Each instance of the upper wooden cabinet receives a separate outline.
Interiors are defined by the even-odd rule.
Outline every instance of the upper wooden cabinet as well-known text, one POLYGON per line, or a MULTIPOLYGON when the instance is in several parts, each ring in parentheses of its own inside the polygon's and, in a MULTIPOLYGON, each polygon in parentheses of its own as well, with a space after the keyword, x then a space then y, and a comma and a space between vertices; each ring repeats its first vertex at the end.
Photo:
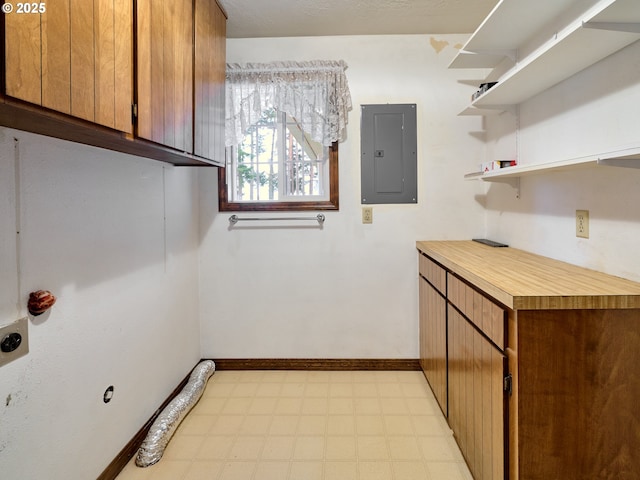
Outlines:
POLYGON ((195 49, 194 78, 195 96, 194 151, 195 155, 211 159, 224 164, 225 146, 224 130, 225 110, 225 76, 226 42, 226 17, 215 2, 210 0, 195 0, 195 49))
POLYGON ((6 95, 127 133, 132 133, 131 107, 133 96, 133 73, 132 0, 50 0, 42 5, 45 11, 41 13, 13 13, 5 15, 6 95))
POLYGON ((194 20, 192 0, 179 0, 167 2, 160 0, 137 0, 137 59, 138 73, 137 82, 138 110, 137 133, 140 137, 189 153, 193 152, 193 29, 194 20))
POLYGON ((177 165, 221 165, 224 161, 224 100, 226 29, 226 15, 215 0, 51 0, 40 4, 42 12, 4 14, 0 21, 4 21, 4 83, 0 97, 0 125, 168 162, 177 165))
POLYGON ((165 2, 161 0, 138 0, 137 5, 138 115, 138 128, 137 133, 140 137, 202 157, 220 162, 224 161, 224 96, 226 19, 216 2, 209 0, 182 0, 174 2, 165 2))

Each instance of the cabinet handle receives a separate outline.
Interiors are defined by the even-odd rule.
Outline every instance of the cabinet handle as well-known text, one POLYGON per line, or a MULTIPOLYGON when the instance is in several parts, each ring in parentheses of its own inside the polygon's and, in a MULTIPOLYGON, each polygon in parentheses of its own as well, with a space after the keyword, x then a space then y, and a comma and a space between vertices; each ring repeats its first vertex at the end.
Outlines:
POLYGON ((504 377, 503 384, 504 391, 510 396, 512 395, 513 385, 513 383, 512 374, 509 374, 504 377))

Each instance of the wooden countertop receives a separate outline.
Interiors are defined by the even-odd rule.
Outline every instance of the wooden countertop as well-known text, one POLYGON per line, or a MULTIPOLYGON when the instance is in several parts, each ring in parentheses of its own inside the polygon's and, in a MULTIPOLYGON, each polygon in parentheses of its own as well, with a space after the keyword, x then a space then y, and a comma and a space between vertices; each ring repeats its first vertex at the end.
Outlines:
POLYGON ((417 249, 513 310, 550 309, 623 309, 640 308, 640 283, 595 271, 509 247, 503 248, 495 248, 470 241, 420 241, 416 243, 417 249))

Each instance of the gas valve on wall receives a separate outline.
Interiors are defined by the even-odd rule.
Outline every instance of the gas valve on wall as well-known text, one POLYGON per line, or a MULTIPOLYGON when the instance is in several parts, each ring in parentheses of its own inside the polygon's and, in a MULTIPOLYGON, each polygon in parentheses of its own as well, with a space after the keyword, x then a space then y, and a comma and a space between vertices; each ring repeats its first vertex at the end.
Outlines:
POLYGON ((27 307, 30 314, 34 316, 40 315, 44 313, 54 305, 56 301, 56 297, 49 291, 45 290, 37 290, 37 291, 30 293, 29 299, 27 307))

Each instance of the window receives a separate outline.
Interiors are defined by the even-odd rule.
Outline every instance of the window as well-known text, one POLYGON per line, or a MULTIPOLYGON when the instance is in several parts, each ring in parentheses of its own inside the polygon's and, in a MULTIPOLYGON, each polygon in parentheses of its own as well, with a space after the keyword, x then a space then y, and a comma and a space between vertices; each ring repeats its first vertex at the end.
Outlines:
POLYGON ((345 71, 347 67, 344 61, 318 61, 304 62, 277 62, 261 64, 226 64, 225 144, 227 148, 227 165, 219 170, 219 195, 220 211, 323 210, 338 210, 338 142, 344 139, 351 102, 345 71))
POLYGON ((329 148, 313 140, 294 117, 272 108, 263 112, 261 118, 248 128, 240 144, 228 148, 228 160, 226 169, 220 169, 219 180, 220 211, 296 210, 321 210, 338 209, 337 166, 337 141, 329 148))

